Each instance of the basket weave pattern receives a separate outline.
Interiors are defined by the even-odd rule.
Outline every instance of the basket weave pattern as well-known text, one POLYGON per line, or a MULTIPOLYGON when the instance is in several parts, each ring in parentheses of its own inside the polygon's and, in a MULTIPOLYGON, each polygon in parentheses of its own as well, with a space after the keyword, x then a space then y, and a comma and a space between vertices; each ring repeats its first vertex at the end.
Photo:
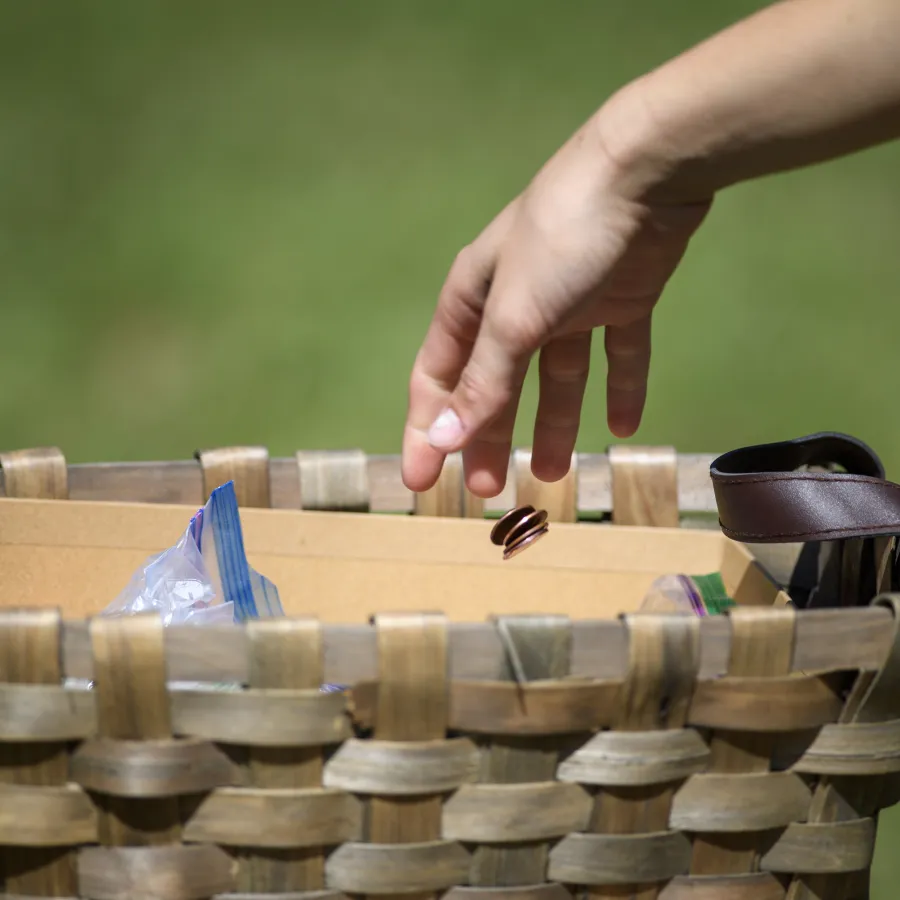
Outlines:
MULTIPOLYGON (((900 602, 886 595, 868 609, 837 612, 743 609, 713 619, 631 616, 619 622, 570 621, 563 617, 511 617, 486 625, 451 625, 439 614, 377 616, 370 626, 335 627, 298 619, 257 622, 219 634, 182 627, 164 630, 155 616, 68 622, 51 611, 0 612, 0 900, 36 897, 185 900, 336 900, 355 895, 474 900, 564 900, 576 895, 625 900, 865 900, 879 810, 900 800, 900 602), (238 681, 235 691, 177 687, 173 680, 238 681), (93 678, 93 691, 64 688, 66 677, 93 678), (350 685, 345 694, 320 691, 327 681, 350 685)), ((299 453, 295 459, 271 460, 263 447, 206 450, 190 462, 72 466, 53 448, 0 454, 0 495, 201 504, 216 485, 233 478, 241 506, 479 517, 492 510, 464 489, 459 457, 450 457, 434 490, 412 497, 400 484, 398 459, 350 451, 299 453)), ((677 525, 682 514, 715 510, 705 457, 679 457, 669 448, 622 448, 603 456, 579 455, 568 478, 548 486, 532 478, 527 451, 514 453, 507 492, 493 502, 498 510, 522 502, 548 509, 552 521, 576 521, 583 511, 609 513, 620 524, 677 525)))
POLYGON ((0 793, 0 839, 6 896, 61 896, 95 898, 310 898, 363 894, 559 900, 585 889, 595 897, 740 900, 865 897, 879 810, 900 798, 900 648, 897 599, 889 595, 855 617, 878 617, 883 665, 847 675, 847 650, 823 648, 814 633, 838 634, 849 613, 811 614, 816 627, 798 630, 799 615, 789 610, 737 610, 725 621, 637 615, 609 625, 596 653, 621 653, 622 677, 597 679, 572 674, 573 632, 583 625, 554 617, 514 617, 496 622, 504 651, 505 681, 453 678, 468 650, 464 634, 437 614, 377 616, 369 627, 376 654, 375 679, 359 680, 344 694, 319 691, 326 675, 354 668, 339 658, 326 665, 326 630, 314 621, 290 619, 255 622, 240 628, 248 678, 240 690, 183 689, 169 683, 211 639, 192 638, 189 626, 165 630, 156 616, 93 619, 84 634, 94 690, 65 689, 68 625, 50 610, 0 615, 0 739, 4 778, 0 793), (720 634, 728 626, 724 673, 715 673, 713 633, 720 634), (798 665, 832 657, 833 671, 798 672, 798 665))

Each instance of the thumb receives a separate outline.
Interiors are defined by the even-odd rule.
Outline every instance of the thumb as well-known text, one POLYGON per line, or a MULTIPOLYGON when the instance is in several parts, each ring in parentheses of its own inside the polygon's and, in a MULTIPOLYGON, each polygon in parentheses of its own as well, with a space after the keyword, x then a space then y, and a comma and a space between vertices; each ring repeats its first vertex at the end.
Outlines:
POLYGON ((531 357, 542 341, 532 329, 531 334, 523 325, 528 320, 526 305, 517 300, 515 314, 511 316, 509 299, 504 304, 493 289, 486 302, 483 319, 469 358, 446 405, 429 429, 427 438, 432 447, 446 453, 456 452, 466 447, 510 405, 518 400, 531 357))

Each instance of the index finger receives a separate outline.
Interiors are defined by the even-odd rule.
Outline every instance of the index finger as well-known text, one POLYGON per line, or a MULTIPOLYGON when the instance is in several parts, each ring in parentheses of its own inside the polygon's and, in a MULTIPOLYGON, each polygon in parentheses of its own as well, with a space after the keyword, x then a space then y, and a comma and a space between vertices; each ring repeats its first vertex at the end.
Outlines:
POLYGON ((409 383, 409 396, 402 451, 402 478, 408 489, 419 492, 431 488, 439 477, 445 455, 428 442, 427 433, 436 418, 445 407, 469 359, 481 325, 483 311, 501 244, 513 214, 515 201, 505 208, 476 240, 457 255, 441 291, 435 312, 414 364, 409 383))

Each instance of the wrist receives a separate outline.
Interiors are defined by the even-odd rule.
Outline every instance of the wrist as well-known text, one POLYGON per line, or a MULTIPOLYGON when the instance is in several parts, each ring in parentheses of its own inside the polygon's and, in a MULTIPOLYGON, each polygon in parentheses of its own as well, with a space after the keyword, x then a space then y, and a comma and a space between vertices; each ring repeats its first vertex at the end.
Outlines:
POLYGON ((628 199, 645 203, 678 204, 708 202, 715 190, 713 179, 709 175, 708 157, 701 146, 691 147, 684 137, 686 129, 679 129, 671 116, 659 115, 652 93, 652 73, 630 83, 613 95, 594 115, 591 124, 617 186, 628 199))

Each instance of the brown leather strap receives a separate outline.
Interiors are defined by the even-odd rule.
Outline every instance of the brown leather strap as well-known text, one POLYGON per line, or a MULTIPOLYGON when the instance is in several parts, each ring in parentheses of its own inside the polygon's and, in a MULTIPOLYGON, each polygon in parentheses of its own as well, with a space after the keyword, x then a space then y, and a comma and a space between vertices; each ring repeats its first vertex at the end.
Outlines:
POLYGON ((900 535, 900 485, 884 480, 884 466, 872 449, 858 439, 840 433, 819 433, 789 441, 751 446, 731 451, 714 460, 710 468, 722 531, 730 538, 749 543, 825 541, 900 535), (841 468, 845 471, 808 471, 806 467, 841 468))

